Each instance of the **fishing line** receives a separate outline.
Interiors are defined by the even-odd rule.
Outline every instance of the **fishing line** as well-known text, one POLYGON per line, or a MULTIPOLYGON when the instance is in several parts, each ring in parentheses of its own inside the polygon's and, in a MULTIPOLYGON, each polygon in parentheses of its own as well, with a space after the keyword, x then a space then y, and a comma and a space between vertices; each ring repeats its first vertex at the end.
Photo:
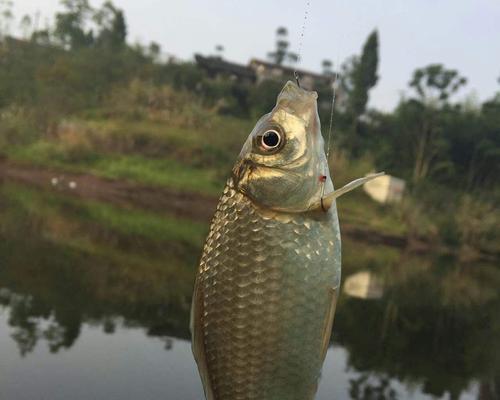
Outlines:
POLYGON ((337 89, 339 77, 338 69, 334 75, 334 77, 332 83, 332 97, 330 114, 328 134, 327 143, 327 147, 326 156, 328 162, 330 154, 331 146, 331 140, 333 128, 333 122, 335 106, 336 102, 337 89))
MULTIPOLYGON (((309 15, 310 1, 307 1, 306 3, 303 21, 301 29, 301 35, 300 33, 299 43, 297 60, 297 64, 301 63, 302 57, 302 53, 303 41, 305 34, 306 27, 309 15)), ((300 88, 300 78, 296 68, 295 67, 293 74, 297 84, 300 88)))
MULTIPOLYGON (((331 84, 332 86, 332 98, 330 112, 329 124, 327 140, 326 149, 326 159, 327 163, 326 167, 329 171, 329 162, 331 147, 331 141, 333 130, 333 126, 334 114, 336 102, 337 94, 337 90, 339 83, 339 70, 340 66, 339 55, 337 52, 336 63, 334 66, 335 70, 331 84)), ((321 192, 321 202, 324 195, 325 188, 326 178, 321 182, 323 182, 321 192)), ((326 170, 324 176, 326 177, 326 170)), ((342 40, 339 41, 342 42, 342 40)))
MULTIPOLYGON (((328 163, 331 149, 331 140, 333 128, 333 123, 337 92, 337 87, 339 78, 338 67, 337 68, 331 83, 332 87, 332 97, 330 113, 329 125, 326 149, 326 157, 327 163, 326 167, 327 171, 319 178, 322 184, 321 193, 321 202, 324 195, 327 174, 329 169, 328 163)), ((311 1, 307 1, 306 3, 299 41, 297 60, 298 65, 302 60, 302 52, 303 44, 306 28, 308 22, 310 5, 311 1)), ((296 68, 294 68, 293 74, 297 84, 300 88, 300 77, 296 68)))

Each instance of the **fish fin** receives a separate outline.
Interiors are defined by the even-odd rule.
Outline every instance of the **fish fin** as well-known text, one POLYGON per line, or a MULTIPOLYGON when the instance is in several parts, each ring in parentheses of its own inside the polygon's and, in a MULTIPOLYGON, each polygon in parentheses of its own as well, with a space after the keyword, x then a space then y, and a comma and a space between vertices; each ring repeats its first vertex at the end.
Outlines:
POLYGON ((310 208, 311 210, 316 209, 323 209, 324 211, 328 210, 331 206, 334 200, 339 197, 368 182, 369 181, 379 177, 385 175, 385 172, 381 172, 379 173, 371 174, 361 178, 359 178, 332 192, 323 197, 319 202, 313 204, 310 208))
POLYGON ((329 300, 329 304, 325 318, 324 323, 322 337, 321 360, 324 361, 330 341, 331 336, 334 317, 336 308, 337 298, 337 290, 331 287, 328 290, 329 300))
POLYGON ((385 172, 381 172, 379 173, 371 174, 361 178, 355 179, 357 180, 352 181, 341 188, 335 191, 327 196, 325 197, 332 197, 332 200, 337 198, 348 192, 349 192, 358 187, 368 182, 369 181, 379 177, 385 175, 385 172))
POLYGON ((206 359, 204 334, 203 327, 202 318, 204 311, 203 293, 202 293, 197 281, 196 282, 193 297, 190 318, 190 327, 192 338, 192 351, 198 367, 204 389, 206 400, 215 400, 208 371, 208 367, 206 359))

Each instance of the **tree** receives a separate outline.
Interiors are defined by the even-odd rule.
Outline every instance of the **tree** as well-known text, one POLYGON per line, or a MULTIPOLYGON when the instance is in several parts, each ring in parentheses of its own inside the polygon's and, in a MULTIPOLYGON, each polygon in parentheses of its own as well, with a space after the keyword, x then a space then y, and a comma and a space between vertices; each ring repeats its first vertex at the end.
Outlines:
POLYGON ((333 65, 332 61, 328 59, 324 59, 326 60, 323 60, 321 66, 322 64, 323 74, 326 75, 331 76, 333 73, 332 69, 333 65))
POLYGON ((268 53, 268 58, 274 63, 278 65, 282 65, 286 60, 292 64, 293 64, 299 61, 299 56, 295 53, 288 50, 290 44, 288 40, 288 30, 284 27, 279 27, 276 32, 276 50, 268 53))
POLYGON ((353 60, 352 69, 348 78, 352 83, 351 91, 349 94, 348 107, 354 118, 357 119, 365 112, 369 97, 369 90, 375 86, 378 80, 377 70, 378 68, 378 34, 376 30, 369 35, 364 45, 361 58, 353 60))
POLYGON ((127 27, 123 11, 115 7, 111 1, 107 1, 103 5, 95 14, 93 18, 98 27, 99 31, 96 40, 97 45, 108 48, 117 49, 122 47, 125 45, 127 33, 127 27))
POLYGON ((452 105, 449 101, 451 94, 456 92, 465 83, 465 79, 456 71, 448 69, 440 65, 439 68, 432 66, 416 69, 409 83, 414 92, 412 97, 402 99, 393 114, 377 118, 381 127, 372 131, 373 136, 383 143, 377 143, 379 166, 394 170, 399 175, 408 179, 415 187, 430 179, 446 185, 457 185, 463 188, 467 186, 469 170, 473 157, 472 152, 483 133, 480 111, 457 105, 452 105))
POLYGON ((440 152, 449 142, 443 139, 443 130, 441 118, 447 110, 449 97, 457 92, 467 82, 466 78, 460 76, 457 70, 446 69, 443 65, 433 64, 415 71, 409 84, 416 92, 417 98, 412 101, 418 109, 417 122, 410 131, 413 137, 413 156, 414 164, 412 180, 415 185, 426 177, 436 165, 436 161, 440 152))
POLYGON ((224 51, 224 46, 223 46, 219 44, 215 46, 216 55, 217 57, 222 59, 224 51))
POLYGON ((19 26, 21 30, 23 39, 28 39, 31 35, 32 24, 32 20, 30 16, 28 15, 24 15, 20 22, 19 26))
POLYGON ((13 4, 12 0, 0 0, 0 40, 5 36, 7 36, 10 32, 10 25, 14 17, 12 10, 13 4))
POLYGON ((159 60, 161 52, 161 48, 160 44, 156 43, 157 42, 152 41, 149 46, 148 49, 148 54, 151 59, 153 62, 157 62, 159 60))
POLYGON ((460 76, 457 70, 445 69, 443 65, 439 64, 432 64, 426 67, 417 69, 413 74, 412 79, 408 85, 415 90, 419 98, 419 100, 430 105, 442 106, 454 94, 463 86, 467 83, 467 79, 460 76))
POLYGON ((377 70, 378 68, 378 35, 377 31, 373 31, 368 37, 363 47, 361 56, 354 56, 350 58, 342 65, 341 78, 341 86, 346 99, 343 103, 347 116, 351 122, 344 140, 344 146, 349 150, 351 154, 357 156, 361 151, 363 147, 362 134, 363 129, 360 117, 364 115, 369 98, 369 91, 374 87, 378 80, 377 70))
POLYGON ((93 11, 88 2, 88 0, 62 0, 61 3, 66 8, 65 12, 56 13, 56 23, 54 35, 60 42, 66 48, 76 49, 84 47, 88 47, 94 43, 94 36, 92 30, 87 30, 86 25, 93 11))

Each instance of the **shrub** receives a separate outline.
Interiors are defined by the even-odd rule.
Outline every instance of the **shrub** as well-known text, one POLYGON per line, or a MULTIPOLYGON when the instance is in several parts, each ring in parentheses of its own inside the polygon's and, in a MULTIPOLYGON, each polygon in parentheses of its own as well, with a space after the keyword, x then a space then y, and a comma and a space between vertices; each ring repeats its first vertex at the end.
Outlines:
POLYGON ((29 143, 40 137, 40 132, 37 128, 30 111, 24 108, 20 107, 11 106, 0 111, 0 147, 4 147, 10 145, 21 145, 29 143))
POLYGON ((215 112, 204 108, 200 100, 194 94, 181 90, 176 90, 169 86, 155 86, 149 83, 138 80, 133 80, 127 87, 116 87, 106 101, 105 110, 113 116, 129 118, 135 120, 147 118, 153 120, 165 122, 174 126, 189 128, 210 128, 215 112))

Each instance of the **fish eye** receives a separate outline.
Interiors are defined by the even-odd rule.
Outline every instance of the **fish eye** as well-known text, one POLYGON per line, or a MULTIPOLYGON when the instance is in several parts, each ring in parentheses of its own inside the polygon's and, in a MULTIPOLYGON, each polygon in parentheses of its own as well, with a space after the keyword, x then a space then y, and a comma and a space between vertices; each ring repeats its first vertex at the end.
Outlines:
POLYGON ((278 131, 274 129, 269 129, 271 130, 268 130, 262 135, 260 139, 261 145, 264 150, 269 151, 277 149, 280 145, 282 141, 282 139, 281 135, 278 131))

